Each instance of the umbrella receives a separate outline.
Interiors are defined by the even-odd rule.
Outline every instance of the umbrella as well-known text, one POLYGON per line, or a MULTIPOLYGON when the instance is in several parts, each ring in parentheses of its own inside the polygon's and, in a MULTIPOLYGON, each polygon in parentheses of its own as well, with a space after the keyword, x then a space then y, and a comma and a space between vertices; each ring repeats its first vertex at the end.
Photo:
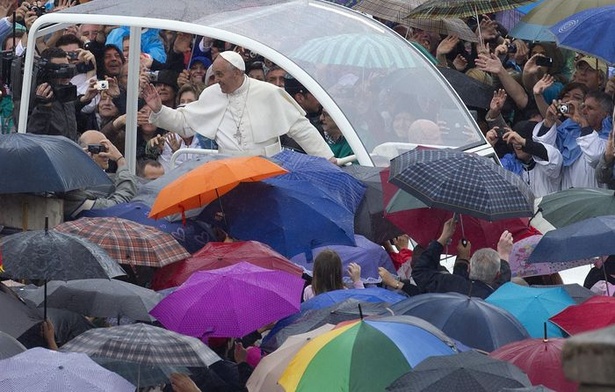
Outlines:
POLYGON ((512 388, 504 388, 499 391, 500 392, 555 392, 555 391, 542 385, 535 385, 530 387, 512 388))
POLYGON ((289 150, 284 150, 270 158, 289 172, 279 176, 278 180, 300 181, 304 180, 311 183, 324 192, 331 198, 350 211, 354 213, 361 202, 365 193, 366 187, 363 183, 355 178, 350 174, 323 158, 300 153, 289 150))
POLYGON ((561 287, 540 288, 532 287, 525 287, 509 282, 500 287, 486 299, 486 302, 502 308, 513 314, 526 329, 531 337, 538 338, 545 336, 545 322, 547 326, 547 331, 546 336, 551 337, 564 337, 562 332, 557 326, 547 321, 550 317, 558 313, 565 308, 575 303, 565 289, 561 287))
POLYGON ((156 271, 152 283, 152 287, 157 290, 182 285, 195 271, 211 270, 226 267, 244 261, 267 269, 284 271, 302 277, 303 269, 291 262, 268 246, 257 241, 238 241, 229 243, 221 242, 211 242, 187 259, 164 267, 156 271))
MULTIPOLYGON (((284 256, 291 257, 304 252, 311 256, 311 249, 320 246, 337 244, 354 246, 355 242, 353 230, 354 214, 329 196, 326 192, 306 180, 283 180, 276 178, 271 178, 261 182, 243 183, 222 197, 225 219, 229 226, 228 231, 232 236, 240 240, 255 240, 265 243, 284 256)), ((201 216, 206 221, 213 222, 220 211, 220 206, 215 202, 206 207, 201 216)))
POLYGON ((524 216, 532 216, 534 197, 530 188, 520 177, 496 164, 489 158, 463 152, 445 149, 423 149, 409 151, 391 160, 391 168, 389 181, 404 191, 411 194, 427 205, 491 221, 524 216))
POLYGON ((564 270, 580 266, 594 263, 596 259, 585 259, 562 262, 553 262, 527 263, 536 246, 543 237, 542 235, 534 235, 515 242, 508 261, 511 269, 512 277, 525 277, 541 275, 549 275, 564 270))
POLYGON ((445 18, 456 17, 461 18, 475 16, 478 18, 478 14, 487 14, 515 8, 532 2, 535 0, 440 0, 429 0, 424 2, 408 14, 406 18, 440 19, 445 18))
POLYGON ((562 262, 607 255, 615 254, 615 215, 610 215, 586 219, 558 229, 550 231, 544 235, 542 239, 536 246, 528 260, 529 263, 553 261, 562 262))
POLYGON ((0 331, 5 333, 15 338, 19 338, 20 336, 31 328, 43 321, 43 316, 39 310, 31 308, 14 296, 0 291, 0 309, 2 309, 2 317, 0 317, 0 331))
POLYGON ((191 256, 170 234, 164 233, 157 229, 128 220, 114 217, 98 218, 84 218, 73 221, 65 222, 56 226, 55 231, 74 234, 85 238, 99 245, 104 249, 115 259, 122 264, 137 265, 152 267, 161 267, 191 256))
POLYGON ((90 359, 87 355, 79 353, 63 353, 42 348, 33 348, 15 356, 0 361, 0 367, 2 371, 0 375, 0 389, 4 392, 39 391, 78 391, 105 392, 109 391, 120 392, 133 392, 136 387, 125 379, 114 373, 105 369, 90 359))
POLYGON ((526 373, 533 385, 542 384, 559 392, 570 392, 577 391, 578 385, 570 381, 565 377, 562 366, 562 349, 565 342, 564 338, 539 338, 535 339, 527 339, 506 345, 490 353, 490 357, 509 362, 517 366, 526 373))
POLYGON ((265 269, 246 262, 241 262, 230 266, 214 270, 196 272, 181 286, 162 300, 150 313, 169 329, 192 336, 225 337, 241 337, 265 325, 298 311, 304 282, 300 277, 281 271, 265 269))
POLYGON ((375 316, 385 314, 390 304, 383 302, 367 302, 359 300, 355 298, 349 298, 324 308, 303 310, 298 313, 293 314, 278 321, 269 333, 264 337, 261 345, 261 349, 266 352, 273 352, 279 348, 286 340, 290 336, 310 331, 326 324, 337 324, 344 321, 360 319, 363 316, 375 316))
POLYGON ((492 98, 493 98, 494 88, 491 86, 481 82, 474 78, 470 77, 464 73, 451 68, 443 67, 438 67, 438 69, 451 85, 463 101, 468 107, 488 109, 492 98))
POLYGON ((198 222, 188 218, 185 222, 172 222, 165 219, 156 220, 149 218, 150 207, 142 202, 138 202, 134 201, 127 203, 122 203, 108 208, 83 211, 80 215, 82 217, 116 217, 132 221, 141 224, 153 227, 172 236, 190 253, 196 252, 209 242, 215 240, 215 236, 209 225, 203 222, 198 222))
POLYGON ((577 283, 570 283, 572 284, 554 285, 542 285, 536 286, 532 285, 531 287, 545 288, 554 287, 563 287, 575 302, 577 304, 584 302, 588 299, 597 295, 589 289, 584 287, 577 283))
POLYGON ((376 243, 380 244, 404 233, 388 220, 384 218, 383 189, 380 177, 381 168, 356 165, 350 165, 342 168, 345 172, 350 174, 362 182, 367 188, 363 199, 359 205, 355 214, 354 230, 355 234, 359 234, 376 243))
POLYGON ((0 135, 0 193, 57 192, 64 192, 87 187, 98 186, 112 187, 112 183, 107 175, 83 150, 80 146, 66 137, 17 133, 0 135))
MULTIPOLYGON (((124 316, 134 320, 153 321, 148 312, 162 299, 161 295, 152 290, 126 282, 113 279, 84 279, 68 281, 48 281, 47 305, 51 307, 70 310, 83 315, 98 317, 119 317, 124 316)), ((43 287, 35 290, 22 290, 20 294, 25 298, 40 306, 44 299, 43 287)))
POLYGON ((12 336, 4 332, 0 331, 0 360, 8 358, 18 354, 22 352, 26 351, 26 347, 24 346, 12 336))
MULTIPOLYGON (((343 270, 345 270, 351 262, 358 263, 361 267, 361 277, 364 283, 380 283, 381 279, 378 272, 378 267, 383 267, 392 273, 396 272, 391 259, 387 252, 379 245, 370 241, 364 237, 359 235, 354 235, 356 246, 340 245, 327 245, 318 247, 312 249, 312 254, 317 255, 322 251, 327 249, 336 251, 341 258, 343 265, 343 270)), ((311 276, 314 264, 314 260, 307 260, 306 255, 302 253, 291 258, 291 261, 302 266, 311 276)))
POLYGON ((151 209, 150 217, 157 219, 175 213, 183 213, 188 210, 203 206, 228 192, 242 182, 260 181, 265 178, 285 173, 287 171, 266 158, 256 156, 250 157, 235 157, 207 162, 181 176, 163 188, 158 195, 151 209))
POLYGON ((615 32, 612 25, 612 21, 615 16, 615 5, 611 5, 603 7, 587 9, 572 15, 562 20, 551 27, 549 29, 555 36, 558 47, 566 48, 600 58, 609 64, 615 63, 615 50, 608 40, 595 39, 598 34, 609 37, 615 32))
POLYGON ((277 382, 282 373, 294 355, 306 344, 314 338, 332 329, 335 326, 331 324, 326 324, 308 332, 291 336, 276 350, 262 359, 252 373, 246 384, 248 391, 253 392, 263 391, 276 392, 283 392, 283 390, 277 382))
POLYGON ((350 66, 364 68, 375 69, 410 68, 416 67, 416 61, 409 44, 407 51, 399 52, 399 38, 371 32, 369 33, 352 33, 313 38, 307 41, 289 55, 290 59, 299 64, 304 62, 309 63, 350 66))
MULTIPOLYGON (((436 33, 443 35, 453 35, 458 36, 461 40, 469 42, 478 42, 478 38, 477 36, 464 21, 458 18, 443 18, 441 19, 406 19, 402 22, 413 28, 436 33)), ((439 70, 445 69, 449 69, 447 68, 442 68, 439 70)), ((473 80, 469 76, 468 79, 473 80)))
POLYGON ((615 196, 613 190, 594 188, 571 188, 547 195, 542 198, 538 206, 543 218, 557 228, 563 227, 589 218, 610 215, 615 215, 615 196))
POLYGON ((580 304, 572 305, 566 308, 559 313, 551 317, 549 320, 571 335, 599 329, 615 324, 615 297, 595 296, 580 304))
POLYGON ((394 392, 422 392, 453 391, 460 392, 499 391, 503 388, 531 386, 530 380, 519 368, 507 362, 494 359, 479 353, 470 351, 447 356, 431 357, 426 359, 417 365, 414 369, 395 380, 386 390, 394 392))
POLYGON ((470 297, 456 293, 430 293, 419 295, 394 304, 390 308, 393 313, 414 316, 426 320, 452 338, 457 340, 468 346, 488 352, 511 342, 522 340, 529 337, 528 333, 512 314, 477 297, 470 297))
POLYGON ((389 21, 398 23, 402 22, 403 18, 415 8, 421 4, 424 0, 359 0, 352 8, 355 10, 389 21))
POLYGON ((341 324, 334 329, 315 338, 298 351, 291 361, 279 380, 279 384, 288 391, 328 390, 343 391, 381 391, 395 379, 410 370, 427 357, 434 356, 450 355, 455 353, 454 343, 434 327, 420 319, 409 316, 391 316, 370 320, 364 319, 341 324))
POLYGON ((541 41, 554 42, 555 38, 549 27, 574 14, 584 10, 615 4, 612 0, 549 0, 543 2, 534 8, 523 17, 520 22, 508 33, 514 37, 531 41, 541 41))
POLYGON ((406 297, 393 291, 377 287, 370 287, 363 289, 344 289, 331 291, 317 295, 301 304, 301 309, 304 310, 325 308, 341 302, 349 298, 355 299, 359 301, 370 302, 384 302, 390 304, 395 304, 405 299, 406 297))
POLYGON ((178 366, 199 367, 208 366, 222 359, 200 340, 147 324, 138 323, 106 328, 98 328, 87 331, 62 346, 62 351, 77 352, 85 353, 105 366, 113 369, 128 379, 139 380, 138 385, 152 384, 143 378, 144 374, 154 374, 151 368, 172 371, 178 366))

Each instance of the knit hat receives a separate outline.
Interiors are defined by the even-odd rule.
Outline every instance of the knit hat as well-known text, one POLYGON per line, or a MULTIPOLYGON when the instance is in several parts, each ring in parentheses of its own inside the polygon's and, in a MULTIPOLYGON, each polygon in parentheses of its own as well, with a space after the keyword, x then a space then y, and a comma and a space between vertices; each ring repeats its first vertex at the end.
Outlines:
POLYGON ((245 71, 245 63, 241 55, 233 51, 224 51, 219 54, 220 56, 236 68, 242 71, 245 71))

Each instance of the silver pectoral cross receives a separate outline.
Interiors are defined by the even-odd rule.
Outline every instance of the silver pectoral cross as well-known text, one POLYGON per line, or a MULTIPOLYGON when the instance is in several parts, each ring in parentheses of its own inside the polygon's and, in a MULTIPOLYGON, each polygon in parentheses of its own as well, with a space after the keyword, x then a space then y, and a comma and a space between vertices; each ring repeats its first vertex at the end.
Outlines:
POLYGON ((240 126, 237 126, 236 131, 236 132, 233 136, 237 141, 238 145, 241 145, 242 137, 241 131, 240 130, 240 126))

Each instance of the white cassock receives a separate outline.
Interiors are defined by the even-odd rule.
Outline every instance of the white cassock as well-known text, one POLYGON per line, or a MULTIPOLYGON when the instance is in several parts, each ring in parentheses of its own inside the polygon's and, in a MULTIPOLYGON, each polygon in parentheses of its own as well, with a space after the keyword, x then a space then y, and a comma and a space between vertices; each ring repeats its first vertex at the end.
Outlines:
POLYGON ((535 166, 530 170, 524 169, 521 174, 522 179, 527 183, 534 193, 535 197, 541 197, 560 190, 560 177, 563 160, 561 153, 557 148, 547 144, 543 144, 547 151, 548 157, 547 161, 541 160, 536 156, 534 156, 535 166))
POLYGON ((295 140, 308 154, 328 158, 334 157, 331 149, 305 116, 303 109, 282 89, 272 84, 249 78, 246 76, 242 85, 232 93, 228 94, 222 92, 218 83, 203 90, 198 100, 178 109, 173 109, 163 106, 159 112, 150 114, 150 122, 161 128, 186 136, 190 136, 198 133, 217 142, 221 153, 237 155, 273 155, 281 150, 279 136, 286 134, 295 140))

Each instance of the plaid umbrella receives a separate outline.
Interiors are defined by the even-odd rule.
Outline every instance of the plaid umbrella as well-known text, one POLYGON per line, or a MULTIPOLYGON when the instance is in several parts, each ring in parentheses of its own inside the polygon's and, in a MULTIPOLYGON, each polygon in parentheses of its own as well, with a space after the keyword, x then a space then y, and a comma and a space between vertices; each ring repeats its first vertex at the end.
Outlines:
POLYGON ((433 32, 444 35, 456 35, 462 40, 470 42, 478 42, 478 38, 477 36, 464 21, 458 18, 448 18, 446 19, 406 19, 404 23, 414 28, 426 31, 433 32))
POLYGON ((407 15, 408 18, 441 19, 446 18, 456 17, 460 18, 474 16, 481 14, 492 13, 514 8, 534 2, 536 0, 428 0, 416 8, 407 15))
POLYGON ((65 222, 56 226, 55 231, 75 234, 86 238, 106 250, 112 258, 123 264, 138 265, 153 267, 160 267, 186 258, 191 255, 170 235, 152 227, 116 217, 102 217, 98 218, 81 218, 75 221, 65 222))
POLYGON ((140 387, 149 383, 141 378, 149 369, 154 368, 163 369, 162 374, 175 370, 177 366, 203 367, 210 365, 222 359, 198 339, 183 335, 161 328, 145 324, 138 323, 108 328, 98 328, 87 331, 62 346, 62 351, 81 352, 87 354, 103 366, 118 373, 129 380, 139 380, 140 387))
POLYGON ((534 199, 531 189, 519 176, 498 166, 489 158, 457 151, 445 149, 429 150, 411 150, 391 160, 390 182, 414 196, 428 206, 465 214, 489 221, 515 217, 532 216, 534 199))
POLYGON ((411 12, 411 11, 424 2, 424 0, 360 0, 356 5, 352 7, 355 10, 383 19, 394 22, 401 22, 403 18, 411 12))

